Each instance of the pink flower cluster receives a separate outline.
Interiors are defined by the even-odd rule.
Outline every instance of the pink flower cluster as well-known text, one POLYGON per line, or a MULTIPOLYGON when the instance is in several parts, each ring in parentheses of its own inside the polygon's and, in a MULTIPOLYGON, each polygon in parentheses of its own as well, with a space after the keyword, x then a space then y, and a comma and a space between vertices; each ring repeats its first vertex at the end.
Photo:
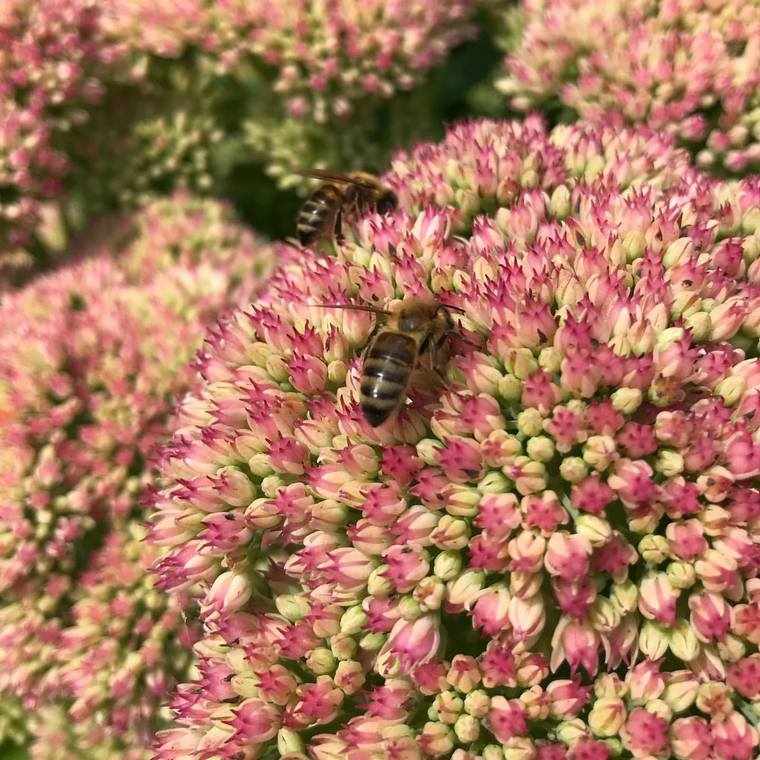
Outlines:
POLYGON ((88 746, 121 737, 126 746, 145 747, 157 716, 160 698, 185 660, 178 606, 153 590, 146 568, 151 562, 151 548, 138 542, 132 522, 142 517, 141 491, 152 482, 151 457, 163 434, 176 397, 188 388, 194 376, 189 366, 205 326, 252 291, 272 261, 271 249, 234 224, 224 206, 179 195, 150 206, 133 223, 138 237, 122 251, 105 250, 94 258, 38 280, 2 302, 0 318, 0 692, 20 697, 29 709, 53 699, 66 706, 88 746))
POLYGON ((40 219, 44 204, 61 195, 63 179, 71 166, 58 141, 72 128, 86 121, 89 110, 103 95, 102 76, 120 58, 121 46, 105 39, 99 20, 98 4, 92 0, 36 0, 6 0, 0 10, 0 253, 28 243, 40 219))
POLYGON ((453 760, 605 760, 619 756, 650 760, 749 760, 757 756, 760 691, 760 553, 760 360, 760 183, 722 183, 686 169, 684 153, 647 130, 616 131, 582 125, 548 132, 533 120, 523 123, 476 122, 455 127, 441 144, 421 146, 396 162, 388 179, 401 194, 401 211, 362 219, 331 258, 295 254, 281 266, 252 308, 237 312, 211 332, 198 364, 203 382, 181 405, 174 439, 164 453, 150 536, 161 553, 155 567, 161 588, 195 597, 205 635, 195 646, 198 675, 175 692, 175 726, 159 735, 156 760, 281 756, 293 760, 449 757, 453 760), (461 335, 443 390, 412 385, 406 406, 383 427, 369 428, 358 406, 362 352, 374 327, 371 313, 318 306, 344 302, 392 307, 405 297, 431 297, 464 311, 452 313, 461 335))
POLYGON ((760 10, 754 0, 715 2, 708 0, 617 0, 601 3, 590 0, 528 0, 523 3, 523 34, 515 50, 506 59, 506 73, 496 86, 510 97, 511 106, 525 110, 555 97, 585 118, 609 119, 613 114, 630 123, 646 122, 654 128, 671 134, 693 149, 701 165, 740 174, 756 171, 760 163, 760 10))
POLYGON ((166 3, 110 0, 108 7, 114 34, 136 46, 164 56, 177 56, 185 45, 194 45, 210 55, 218 71, 234 72, 249 59, 275 67, 274 91, 285 100, 288 115, 323 122, 334 116, 345 120, 353 110, 354 101, 366 96, 387 98, 400 90, 408 90, 419 81, 420 75, 442 62, 450 49, 474 33, 470 20, 476 4, 471 0, 443 0, 434 4, 418 0, 335 0, 318 4, 305 0, 277 3, 260 0, 223 0, 213 3, 200 0, 166 3))

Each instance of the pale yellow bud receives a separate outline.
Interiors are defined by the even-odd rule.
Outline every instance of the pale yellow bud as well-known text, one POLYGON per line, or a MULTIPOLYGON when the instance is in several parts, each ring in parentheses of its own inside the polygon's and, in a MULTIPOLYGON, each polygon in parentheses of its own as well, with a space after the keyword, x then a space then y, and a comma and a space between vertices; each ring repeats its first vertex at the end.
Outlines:
POLYGON ((580 457, 565 457, 560 464, 559 469, 560 474, 563 479, 571 483, 577 483, 585 479, 588 474, 588 468, 585 462, 580 457))
POLYGON ((630 415, 634 413, 642 403, 643 398, 642 391, 637 388, 622 387, 615 391, 611 396, 611 400, 614 408, 623 414, 630 415))
POLYGON ((656 660, 664 656, 668 648, 670 638, 667 629, 651 621, 646 621, 642 627, 639 638, 639 646, 642 653, 649 659, 656 660))
POLYGON ((670 583, 675 589, 686 589, 691 587, 696 581, 696 574, 692 564, 685 561, 675 561, 668 564, 666 571, 667 576, 670 583))
POLYGON ((518 429, 521 434, 527 437, 531 437, 539 435, 543 430, 543 417, 537 409, 533 408, 528 408, 519 413, 516 420, 518 429))
POLYGON ((466 744, 477 740, 480 732, 480 720, 468 714, 463 714, 458 717, 454 724, 454 732, 460 742, 466 744))
POLYGON ((467 713, 477 718, 481 718, 488 714, 490 707, 490 697, 487 692, 481 689, 476 689, 467 694, 464 700, 464 708, 467 713))
POLYGON ((613 697, 602 697, 594 702, 593 707, 588 716, 588 724, 591 731, 596 737, 610 737, 616 735, 625 722, 627 716, 625 706, 621 699, 613 697))
POLYGON ((695 632, 688 621, 680 621, 674 629, 670 638, 670 649, 677 658, 685 662, 689 662, 695 659, 700 654, 701 648, 695 632))
POLYGON ((587 538, 594 547, 602 546, 608 541, 612 534, 612 527, 606 519, 592 514, 582 514, 575 521, 576 532, 587 538))
POLYGON ((611 436, 599 435, 589 437, 583 447, 583 461, 598 472, 601 472, 608 468, 609 466, 616 457, 616 444, 614 440, 611 436))
POLYGON ((528 439, 526 446, 526 452, 531 459, 541 462, 548 462, 554 457, 555 449, 553 441, 548 436, 535 436, 528 439))
POLYGON ((655 464, 654 469, 666 477, 674 477, 682 472, 684 468, 684 461, 683 457, 680 453, 670 450, 664 449, 659 452, 655 464))
POLYGON ((610 599, 620 611, 621 615, 625 615, 636 609, 638 600, 638 587, 631 581, 624 581, 626 582, 613 584, 610 594, 610 599))
POLYGON ((695 676, 692 675, 690 671, 681 671, 678 675, 676 680, 671 681, 666 687, 662 695, 662 699, 671 709, 674 713, 680 713, 688 710, 695 701, 699 687, 699 683, 695 676))
POLYGON ((647 564, 654 566, 658 565, 665 561, 669 555, 669 545, 667 540, 664 536, 656 535, 647 535, 642 538, 638 545, 638 551, 647 564))

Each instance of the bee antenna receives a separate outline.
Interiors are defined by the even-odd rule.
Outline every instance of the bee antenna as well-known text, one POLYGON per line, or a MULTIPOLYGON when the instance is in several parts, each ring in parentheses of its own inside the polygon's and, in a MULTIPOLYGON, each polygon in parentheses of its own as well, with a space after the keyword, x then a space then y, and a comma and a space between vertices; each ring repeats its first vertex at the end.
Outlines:
POLYGON ((441 304, 445 309, 453 311, 461 314, 466 315, 466 310, 460 307, 452 305, 446 304, 441 304))
POLYGON ((310 307, 333 309, 356 310, 369 312, 377 314, 390 315, 389 311, 366 305, 344 304, 303 304, 310 307))

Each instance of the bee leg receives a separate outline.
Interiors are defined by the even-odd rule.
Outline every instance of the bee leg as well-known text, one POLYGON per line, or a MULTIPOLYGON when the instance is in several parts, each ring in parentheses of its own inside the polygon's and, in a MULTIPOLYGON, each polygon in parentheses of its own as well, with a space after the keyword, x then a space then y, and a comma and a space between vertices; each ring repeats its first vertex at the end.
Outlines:
POLYGON ((334 226, 334 240, 337 245, 342 245, 344 241, 344 237, 342 231, 342 215, 343 217, 342 209, 339 209, 336 214, 334 226))

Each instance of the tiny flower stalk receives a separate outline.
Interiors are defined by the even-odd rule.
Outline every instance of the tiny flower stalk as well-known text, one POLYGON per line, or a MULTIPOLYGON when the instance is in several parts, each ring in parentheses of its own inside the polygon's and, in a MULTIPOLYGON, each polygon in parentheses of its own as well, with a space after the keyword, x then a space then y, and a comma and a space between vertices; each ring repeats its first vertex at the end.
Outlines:
POLYGON ((400 152, 386 178, 401 199, 393 215, 370 214, 351 227, 332 258, 292 251, 250 308, 236 313, 210 333, 198 363, 201 379, 177 414, 177 433, 164 452, 151 519, 158 583, 199 615, 204 636, 195 647, 198 674, 177 689, 171 707, 175 723, 156 740, 157 758, 200 760, 287 749, 296 758, 449 757, 464 760, 753 759, 760 737, 747 712, 757 700, 759 630, 757 450, 760 373, 754 341, 756 292, 749 253, 760 197, 756 181, 722 182, 700 173, 669 139, 650 131, 579 124, 547 131, 538 119, 513 122, 478 121, 455 127, 439 142, 400 152), (457 348, 437 396, 411 383, 406 404, 383 427, 368 426, 359 407, 362 351, 374 327, 365 312, 315 310, 310 303, 381 303, 423 293, 457 307, 455 328, 474 340, 457 348), (326 357, 346 368, 345 378, 325 379, 326 357), (249 593, 253 566, 271 595, 249 593))

